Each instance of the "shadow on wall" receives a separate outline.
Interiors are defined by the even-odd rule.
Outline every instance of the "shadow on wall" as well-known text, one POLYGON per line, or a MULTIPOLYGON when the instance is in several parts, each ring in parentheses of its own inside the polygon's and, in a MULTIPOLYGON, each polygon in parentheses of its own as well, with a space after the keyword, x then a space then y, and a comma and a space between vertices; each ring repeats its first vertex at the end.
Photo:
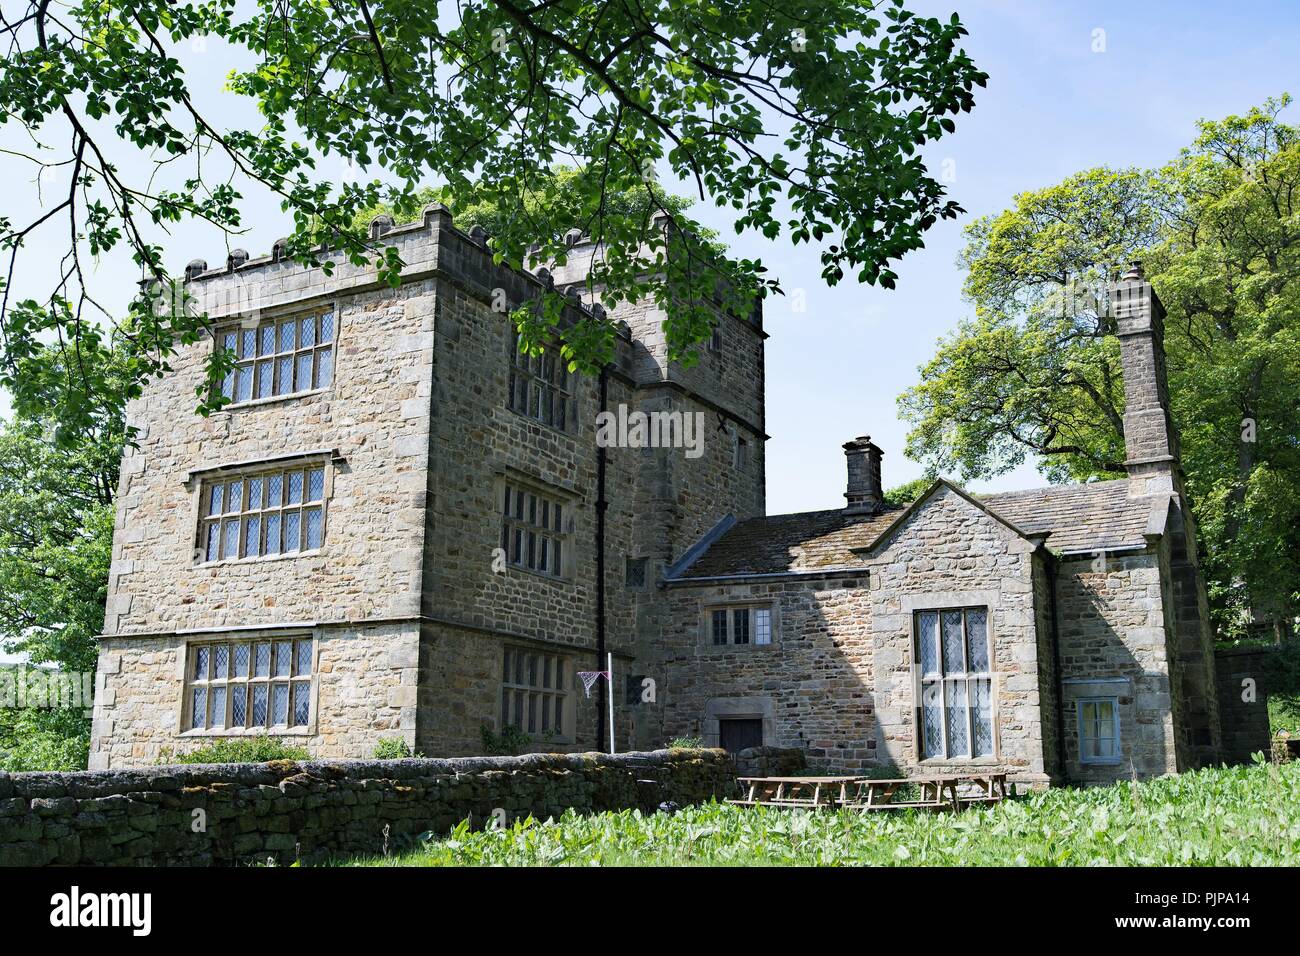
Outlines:
POLYGON ((1150 555, 1133 558, 1113 558, 1100 570, 1092 559, 1062 563, 1057 576, 1057 596, 1065 774, 1068 782, 1106 784, 1136 776, 1142 778, 1177 772, 1175 716, 1172 705, 1177 693, 1170 676, 1149 665, 1166 651, 1164 629, 1150 626, 1149 609, 1129 600, 1135 592, 1134 576, 1149 571, 1150 555), (1150 660, 1144 664, 1134 653, 1134 649, 1149 651, 1150 660), (1080 754, 1080 733, 1086 734, 1088 755, 1080 754))

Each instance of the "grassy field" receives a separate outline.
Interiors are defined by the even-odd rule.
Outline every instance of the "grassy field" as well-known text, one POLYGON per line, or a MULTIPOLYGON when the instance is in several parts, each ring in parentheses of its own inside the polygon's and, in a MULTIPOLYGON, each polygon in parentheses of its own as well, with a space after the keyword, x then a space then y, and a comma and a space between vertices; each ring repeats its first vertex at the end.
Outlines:
POLYGON ((1084 790, 1058 789, 956 814, 819 812, 741 808, 712 804, 647 817, 633 810, 585 817, 570 813, 557 821, 522 820, 503 830, 472 832, 464 827, 415 851, 386 858, 347 861, 344 865, 392 866, 785 865, 1252 865, 1300 865, 1300 764, 1209 769, 1150 782, 1084 790))

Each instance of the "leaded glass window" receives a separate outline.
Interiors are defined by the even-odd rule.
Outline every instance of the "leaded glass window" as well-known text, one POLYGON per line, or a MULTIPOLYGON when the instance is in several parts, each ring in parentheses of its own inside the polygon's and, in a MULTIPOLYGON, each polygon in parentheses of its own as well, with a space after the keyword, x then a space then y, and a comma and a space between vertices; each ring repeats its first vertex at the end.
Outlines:
POLYGON ((526 733, 549 739, 566 736, 569 723, 567 708, 571 682, 571 662, 564 656, 530 648, 506 647, 504 651, 501 706, 501 729, 513 726, 526 733))
POLYGON ((333 310, 327 310, 304 316, 284 317, 263 322, 254 327, 227 328, 218 333, 219 346, 233 355, 235 366, 222 383, 221 394, 234 403, 289 395, 327 387, 332 379, 335 321, 333 310))
POLYGON ((533 490, 506 483, 503 494, 503 517, 501 546, 510 565, 558 577, 564 574, 564 560, 571 534, 565 519, 568 505, 564 502, 533 490))
POLYGON ((570 374, 564 361, 553 348, 535 356, 520 352, 517 334, 512 337, 511 365, 509 373, 507 402, 509 409, 561 430, 567 429, 571 407, 570 374))
POLYGON ((711 638, 714 645, 766 645, 772 643, 772 622, 770 606, 741 606, 725 608, 711 609, 708 618, 711 638))
POLYGON ((915 615, 916 658, 919 674, 920 703, 918 707, 922 759, 951 759, 994 756, 994 744, 991 657, 989 645, 986 607, 919 611, 915 615))
POLYGON ((323 546, 325 533, 325 466, 316 462, 236 475, 224 475, 207 480, 202 498, 205 509, 200 532, 200 550, 206 563, 314 550, 323 546))
POLYGON ((309 636, 257 641, 223 641, 190 645, 186 700, 188 711, 186 726, 192 729, 287 728, 305 727, 309 723, 311 706, 313 641, 309 636))

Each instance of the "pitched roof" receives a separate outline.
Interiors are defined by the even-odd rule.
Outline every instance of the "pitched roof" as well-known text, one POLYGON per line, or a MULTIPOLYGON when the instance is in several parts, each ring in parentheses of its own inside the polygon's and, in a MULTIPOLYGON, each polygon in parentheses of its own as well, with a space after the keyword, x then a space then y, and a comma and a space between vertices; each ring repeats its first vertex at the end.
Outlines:
POLYGON ((1046 545, 1055 552, 1110 549, 1142 546, 1153 506, 1160 503, 1148 498, 1131 498, 1127 478, 1107 481, 982 495, 980 501, 1028 534, 1050 533, 1046 545))
MULTIPOLYGON (((872 546, 911 509, 893 506, 875 515, 850 514, 841 509, 751 518, 736 522, 672 580, 685 580, 714 577, 844 570, 863 566, 863 557, 856 552, 872 546)), ((1120 480, 983 495, 971 500, 1026 536, 1047 535, 1047 547, 1058 552, 1143 547, 1153 504, 1151 499, 1129 498, 1127 480, 1120 480)), ((930 496, 941 480, 917 499, 917 504, 930 496)))
POLYGON ((848 514, 842 509, 750 518, 738 521, 679 576, 685 579, 729 575, 783 573, 843 568, 863 563, 851 550, 872 544, 904 509, 893 507, 876 515, 848 514))

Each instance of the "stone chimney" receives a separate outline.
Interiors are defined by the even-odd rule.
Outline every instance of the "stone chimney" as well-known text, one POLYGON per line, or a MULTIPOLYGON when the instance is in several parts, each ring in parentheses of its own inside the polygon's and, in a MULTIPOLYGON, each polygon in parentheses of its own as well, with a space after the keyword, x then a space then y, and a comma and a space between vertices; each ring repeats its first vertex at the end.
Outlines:
POLYGON ((1139 495, 1174 492, 1179 462, 1178 438, 1172 423, 1168 393, 1163 334, 1164 309, 1149 282, 1145 280, 1141 262, 1134 262, 1111 288, 1111 303, 1120 341, 1125 391, 1124 431, 1126 448, 1125 466, 1130 478, 1130 494, 1139 495))
POLYGON ((882 450, 870 440, 870 436, 861 436, 843 445, 847 460, 846 513, 874 514, 883 508, 883 494, 881 480, 881 470, 882 450))

